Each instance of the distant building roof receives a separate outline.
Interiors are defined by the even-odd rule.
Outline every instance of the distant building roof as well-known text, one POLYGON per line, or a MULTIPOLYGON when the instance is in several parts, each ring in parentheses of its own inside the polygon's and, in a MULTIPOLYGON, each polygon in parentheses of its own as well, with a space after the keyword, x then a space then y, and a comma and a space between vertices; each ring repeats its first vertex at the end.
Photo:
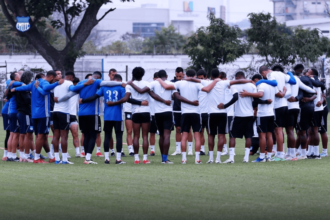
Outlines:
POLYGON ((290 27, 291 26, 297 26, 302 25, 300 26, 307 25, 312 25, 328 23, 330 24, 330 18, 316 18, 314 19, 308 19, 294 20, 286 21, 286 25, 290 27))

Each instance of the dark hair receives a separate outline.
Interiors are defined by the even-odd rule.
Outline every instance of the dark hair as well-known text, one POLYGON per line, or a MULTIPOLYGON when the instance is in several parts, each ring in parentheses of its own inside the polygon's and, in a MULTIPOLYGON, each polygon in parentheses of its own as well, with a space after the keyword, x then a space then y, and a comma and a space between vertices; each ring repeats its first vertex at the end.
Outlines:
POLYGON ((220 74, 219 70, 216 68, 215 68, 211 70, 211 76, 214 78, 218 78, 220 74))
POLYGON ((263 73, 261 72, 265 71, 269 70, 269 67, 264 65, 263 67, 262 65, 259 69, 259 73, 263 73))
POLYGON ((158 73, 158 77, 161 78, 166 78, 167 76, 167 74, 165 70, 160 70, 158 73))
POLYGON ((254 76, 253 74, 252 80, 255 81, 253 80, 257 79, 261 80, 262 78, 263 77, 259 74, 255 74, 254 76))
POLYGON ((155 72, 153 76, 153 78, 159 78, 158 72, 155 72))
POLYGON ((73 84, 81 82, 80 81, 80 79, 76 77, 75 77, 73 81, 73 84))
POLYGON ((184 73, 184 72, 183 68, 179 67, 177 67, 175 71, 176 73, 180 73, 180 72, 184 73))
POLYGON ((122 76, 118 74, 115 74, 114 76, 114 80, 117 80, 122 81, 122 76))
POLYGON ((46 76, 45 75, 44 73, 40 73, 36 75, 35 79, 38 80, 36 79, 40 79, 46 76))
POLYGON ((227 77, 227 74, 225 72, 221 71, 219 75, 220 75, 220 79, 223 79, 227 77))
POLYGON ((238 71, 235 75, 235 77, 241 77, 245 78, 245 76, 244 72, 240 71, 238 71))
POLYGON ((16 72, 12 72, 10 75, 10 79, 13 80, 15 80, 16 74, 16 72))
POLYGON ((314 76, 318 76, 318 71, 316 69, 312 68, 311 69, 312 71, 314 76))
POLYGON ((55 72, 58 71, 62 72, 62 71, 58 69, 54 69, 53 71, 55 72))
POLYGON ((186 75, 189 77, 193 77, 196 76, 196 71, 192 69, 190 69, 186 71, 186 75))
POLYGON ((91 76, 93 75, 91 74, 87 74, 85 77, 85 79, 87 79, 91 76))
POLYGON ((304 70, 304 68, 303 64, 296 64, 298 65, 294 66, 293 70, 294 68, 294 71, 300 70, 304 70))
POLYGON ((141 67, 135 67, 132 72, 132 77, 136 80, 141 80, 145 73, 145 70, 141 67))
POLYGON ((57 76, 55 71, 51 70, 52 71, 48 71, 46 75, 47 77, 51 76, 56 77, 57 76))
POLYGON ((284 73, 284 67, 283 69, 282 65, 278 64, 275 64, 272 68, 271 70, 273 71, 277 71, 278 68, 279 70, 279 71, 284 73))
POLYGON ((92 75, 96 74, 100 76, 102 79, 102 76, 101 72, 97 71, 96 71, 92 73, 94 74, 92 75))
POLYGON ((109 71, 109 75, 110 73, 111 72, 117 72, 117 70, 113 68, 112 67, 109 71))
POLYGON ((33 73, 30 71, 24 71, 22 75, 21 76, 21 82, 22 82, 27 85, 28 84, 30 83, 33 77, 33 73))
POLYGON ((69 71, 70 72, 66 72, 65 75, 65 76, 69 76, 70 75, 74 77, 75 79, 75 74, 73 72, 69 71))
POLYGON ((206 72, 202 69, 201 69, 197 71, 197 76, 203 75, 201 76, 205 77, 207 76, 206 72))

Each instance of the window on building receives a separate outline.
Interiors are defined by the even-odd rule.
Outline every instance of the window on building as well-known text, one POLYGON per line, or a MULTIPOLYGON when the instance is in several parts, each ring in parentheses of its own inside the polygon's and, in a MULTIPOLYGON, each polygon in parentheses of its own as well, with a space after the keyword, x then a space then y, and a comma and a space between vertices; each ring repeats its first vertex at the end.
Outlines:
POLYGON ((138 34, 139 34, 143 37, 150 37, 155 36, 155 31, 157 31, 161 30, 162 27, 164 27, 164 23, 133 23, 133 33, 138 34))

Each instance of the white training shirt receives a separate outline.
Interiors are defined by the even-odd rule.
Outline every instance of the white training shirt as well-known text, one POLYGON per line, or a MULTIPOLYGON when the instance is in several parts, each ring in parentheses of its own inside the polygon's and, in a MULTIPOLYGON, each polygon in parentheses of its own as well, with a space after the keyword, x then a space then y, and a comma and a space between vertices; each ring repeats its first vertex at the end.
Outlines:
MULTIPOLYGON (((315 100, 314 98, 314 111, 323 111, 323 102, 320 107, 317 107, 316 105, 320 100, 321 102, 322 96, 322 92, 321 87, 314 87, 314 91, 315 89, 317 93, 316 98, 315 100)), ((314 80, 314 78, 311 79, 314 80)))
MULTIPOLYGON (((69 89, 70 86, 74 84, 71 81, 65 80, 64 81, 61 85, 56 86, 54 89, 54 97, 58 97, 58 99, 62 98, 63 97, 68 93, 69 89)), ((56 103, 55 101, 53 113, 54 112, 59 112, 68 114, 71 112, 70 99, 67 100, 59 103, 56 103)))
MULTIPOLYGON (((287 74, 277 71, 273 71, 267 74, 267 79, 269 80, 273 80, 275 79, 277 81, 278 85, 277 84, 278 91, 283 91, 284 86, 287 87, 289 87, 285 84, 290 80, 290 76, 287 74)), ((286 98, 284 96, 283 98, 275 97, 274 109, 280 108, 283 107, 288 106, 288 103, 286 98)))
POLYGON ((258 104, 258 108, 257 115, 259 117, 274 116, 274 106, 275 94, 279 92, 278 91, 277 87, 274 87, 269 85, 265 83, 262 83, 256 87, 258 92, 263 91, 264 93, 263 98, 262 96, 261 100, 266 100, 270 99, 274 101, 270 104, 258 104))
POLYGON ((76 116, 79 108, 79 94, 77 94, 73 96, 69 99, 70 103, 70 115, 76 116))
MULTIPOLYGON (((127 92, 131 93, 131 97, 139 101, 143 101, 145 100, 149 101, 149 95, 148 93, 140 94, 129 85, 127 85, 126 88, 126 94, 127 92)), ((134 105, 132 105, 132 114, 137 113, 146 113, 144 112, 150 113, 150 106, 134 105)), ((138 87, 142 89, 145 87, 149 87, 150 89, 150 85, 149 82, 141 80, 142 81, 133 81, 134 84, 138 87)))
POLYGON ((254 112, 252 104, 253 100, 253 98, 251 97, 240 97, 239 94, 241 92, 244 90, 251 93, 256 93, 257 91, 257 89, 255 85, 251 83, 248 83, 244 84, 240 84, 232 85, 231 88, 233 94, 238 93, 238 99, 235 103, 235 117, 250 117, 254 115, 254 112))
POLYGON ((226 109, 219 109, 217 106, 221 103, 226 104, 225 99, 225 91, 230 85, 230 81, 228 80, 224 80, 217 82, 213 89, 208 93, 209 107, 209 114, 214 113, 226 113, 226 109))
MULTIPOLYGON (((199 94, 198 98, 199 102, 199 108, 200 114, 206 113, 207 115, 208 111, 209 104, 208 99, 208 93, 203 91, 200 91, 199 94)), ((209 85, 212 82, 208 80, 201 80, 201 82, 204 87, 209 85)))
MULTIPOLYGON (((150 83, 150 90, 152 91, 163 99, 166 100, 171 100, 172 98, 172 94, 177 91, 175 90, 165 90, 158 81, 154 81, 150 83)), ((154 109, 154 113, 171 112, 173 111, 173 107, 171 105, 169 106, 150 97, 150 99, 153 99, 152 106, 153 104, 154 109)), ((167 80, 163 81, 167 84, 173 85, 175 84, 167 80)))
MULTIPOLYGON (((174 83, 174 86, 176 90, 180 90, 180 95, 185 98, 189 100, 189 101, 193 101, 198 100, 199 93, 203 87, 204 86, 200 83, 197 83, 185 81, 179 81, 174 83)), ((199 106, 195 106, 187 104, 188 103, 181 102, 181 112, 182 114, 189 113, 198 113, 199 115, 199 106)))
MULTIPOLYGON (((233 96, 232 90, 231 89, 227 87, 225 90, 225 103, 223 104, 226 104, 232 100, 233 96)), ((226 107, 227 116, 234 116, 234 110, 235 106, 234 108, 235 105, 233 105, 229 106, 227 109, 226 107)))

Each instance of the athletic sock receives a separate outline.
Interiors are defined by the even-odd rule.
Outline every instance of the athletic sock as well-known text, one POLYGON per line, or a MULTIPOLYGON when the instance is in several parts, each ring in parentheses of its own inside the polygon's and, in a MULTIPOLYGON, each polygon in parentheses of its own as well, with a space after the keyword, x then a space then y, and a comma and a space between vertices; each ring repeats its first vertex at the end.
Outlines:
POLYGON ((130 153, 134 153, 133 148, 132 144, 131 146, 130 144, 128 147, 128 152, 130 153))
POLYGON ((82 153, 83 151, 84 153, 84 146, 82 146, 80 148, 82 153))
POLYGON ((23 153, 23 151, 19 151, 19 155, 20 159, 24 159, 24 156, 22 155, 23 153))
POLYGON ((104 152, 105 160, 110 160, 109 157, 109 152, 104 152))
POLYGON ((267 152, 267 158, 271 158, 272 156, 272 152, 267 152))
POLYGON ((98 147, 97 145, 97 153, 101 152, 101 147, 98 147))
POLYGON ((25 154, 25 159, 28 159, 30 155, 29 154, 25 154))
POLYGON ((324 149, 323 147, 322 153, 328 154, 326 153, 328 153, 327 149, 324 149))
POLYGON ((115 153, 114 149, 110 149, 111 154, 112 153, 115 153))
POLYGON ((250 161, 249 160, 250 149, 249 148, 245 148, 245 154, 244 158, 246 161, 250 161))
POLYGON ((200 152, 195 152, 195 160, 198 161, 200 160, 200 152))
POLYGON ((50 152, 48 152, 47 155, 49 159, 54 159, 54 157, 52 153, 50 152))
POLYGON ((67 153, 62 153, 62 160, 63 162, 67 162, 68 160, 67 155, 69 154, 67 153))
POLYGON ((265 153, 260 153, 259 157, 260 159, 264 159, 265 157, 265 153))
POLYGON ((134 154, 135 161, 140 161, 139 156, 139 154, 134 154))
POLYGON ((275 152, 276 155, 277 149, 277 145, 275 144, 274 143, 272 151, 275 152))
POLYGON ((35 153, 35 159, 33 160, 39 160, 40 158, 40 154, 35 153))
POLYGON ((121 152, 118 153, 118 151, 116 155, 116 160, 119 161, 121 161, 121 152))
POLYGON ((216 161, 221 161, 221 152, 219 151, 217 151, 216 161))
POLYGON ((36 155, 36 150, 33 150, 34 155, 36 155))
POLYGON ((229 148, 229 158, 230 160, 234 160, 235 150, 235 148, 229 148))
POLYGON ((4 151, 3 157, 7 157, 8 152, 9 151, 5 150, 4 151))
POLYGON ((308 145, 308 149, 307 156, 311 156, 311 155, 313 151, 313 147, 310 145, 308 145))
POLYGON ((201 145, 201 152, 202 150, 205 154, 205 146, 203 145, 201 145))
MULTIPOLYGON (((56 153, 55 151, 54 156, 55 154, 55 159, 56 161, 60 161, 59 153, 58 152, 56 153)), ((62 156, 63 156, 63 155, 62 154, 62 156)))
POLYGON ((192 152, 193 144, 193 142, 188 142, 188 152, 192 152))
POLYGON ((306 149, 301 149, 301 156, 306 156, 306 149))
POLYGON ((182 152, 182 161, 187 160, 186 153, 187 152, 182 152))
POLYGON ((155 145, 151 145, 150 147, 150 151, 155 151, 155 145))
POLYGON ((214 155, 213 156, 213 151, 209 151, 209 160, 212 161, 213 161, 214 155))
POLYGON ((80 151, 79 147, 76 147, 75 149, 76 155, 80 155, 80 151))
POLYGON ((291 155, 294 159, 296 156, 296 148, 291 148, 291 155))
POLYGON ((50 147, 50 151, 53 155, 54 153, 54 147, 52 143, 50 147))
POLYGON ((181 152, 181 142, 176 142, 176 152, 181 152))
POLYGON ((319 156, 319 146, 314 146, 314 151, 313 151, 315 156, 319 156))
POLYGON ((143 161, 148 160, 147 158, 147 154, 144 154, 143 157, 143 161))
POLYGON ((227 144, 224 144, 223 147, 223 152, 226 153, 228 152, 227 144))
POLYGON ((89 153, 87 153, 86 156, 86 160, 89 161, 91 160, 91 156, 93 156, 89 153))

